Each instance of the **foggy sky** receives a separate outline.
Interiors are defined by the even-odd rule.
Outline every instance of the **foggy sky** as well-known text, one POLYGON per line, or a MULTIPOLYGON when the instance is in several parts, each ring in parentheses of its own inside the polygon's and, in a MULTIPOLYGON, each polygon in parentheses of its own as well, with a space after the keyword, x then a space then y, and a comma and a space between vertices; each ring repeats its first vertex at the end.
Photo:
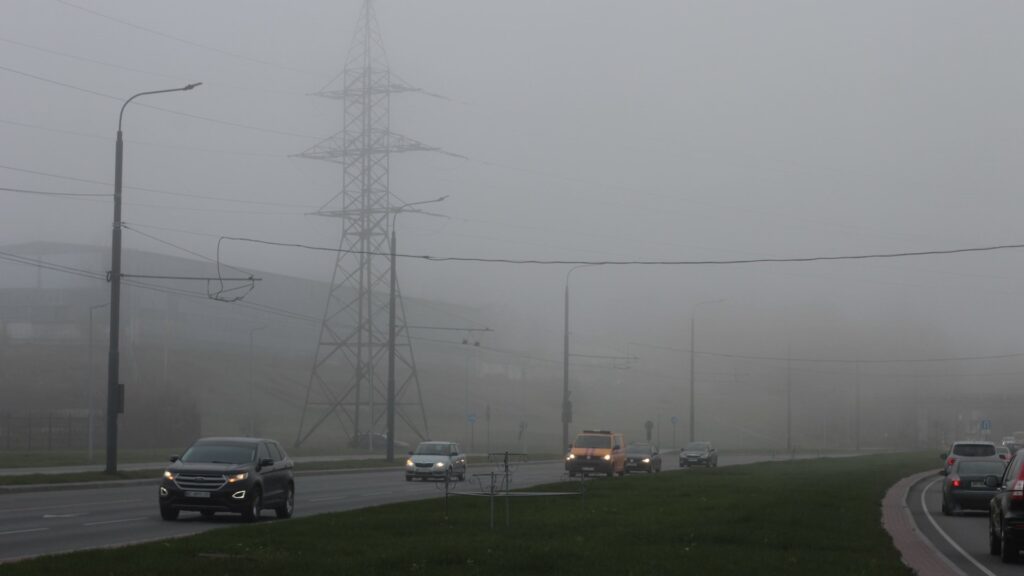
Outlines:
MULTIPOLYGON (((409 93, 392 97, 392 130, 468 157, 393 155, 391 189, 404 202, 451 195, 434 209, 451 219, 403 216, 398 225, 402 251, 421 254, 546 259, 701 259, 827 255, 927 250, 1020 242, 1022 136, 1021 4, 1006 2, 593 1, 380 0, 376 8, 393 73, 447 100, 409 93)), ((204 82, 196 91, 150 97, 147 104, 294 135, 231 127, 131 105, 125 116, 125 185, 283 205, 229 203, 126 189, 124 221, 146 227, 145 232, 211 257, 220 234, 336 247, 341 222, 306 215, 341 189, 338 165, 288 157, 341 129, 341 103, 311 96, 342 68, 358 12, 357 0, 288 2, 235 0, 158 3, 117 0, 73 0, 108 15, 210 47, 185 44, 50 1, 2 0, 0 66, 123 98, 140 91, 204 82), (12 41, 138 70, 130 71, 35 50, 12 41)), ((722 304, 697 308, 701 342, 708 349, 754 354, 873 358, 997 354, 1024 351, 1022 251, 881 261, 676 268, 595 267, 572 273, 574 348, 582 353, 628 353, 630 341, 686 348, 692 304, 724 297, 722 304)), ((0 70, 0 165, 102 181, 113 180, 113 140, 120 102, 0 70)), ((400 268, 404 295, 476 306, 497 325, 490 341, 558 356, 565 268, 407 261, 400 268)), ((0 194, 0 244, 48 241, 110 245, 110 201, 0 194)), ((222 255, 234 265, 328 281, 333 255, 228 243, 222 255)), ((0 185, 63 192, 110 192, 108 187, 0 169, 0 185)), ((126 231, 128 247, 183 255, 167 246, 126 231)))

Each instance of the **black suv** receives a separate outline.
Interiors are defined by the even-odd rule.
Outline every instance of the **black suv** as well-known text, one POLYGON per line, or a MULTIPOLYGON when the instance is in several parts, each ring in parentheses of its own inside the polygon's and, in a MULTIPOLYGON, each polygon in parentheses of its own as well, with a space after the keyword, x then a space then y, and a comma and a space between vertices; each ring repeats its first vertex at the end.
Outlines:
POLYGON ((987 476, 984 481, 986 487, 997 490, 989 505, 989 534, 990 554, 1000 555, 1003 562, 1011 563, 1017 561, 1021 547, 1024 543, 1024 450, 1020 450, 1013 457, 1001 476, 987 476))
POLYGON ((249 438, 205 438, 197 441, 180 457, 173 456, 159 488, 159 502, 161 517, 165 520, 176 520, 180 511, 197 511, 207 518, 218 512, 240 513, 246 521, 256 521, 264 508, 273 508, 278 518, 290 518, 294 509, 294 490, 293 463, 278 443, 272 440, 249 438))

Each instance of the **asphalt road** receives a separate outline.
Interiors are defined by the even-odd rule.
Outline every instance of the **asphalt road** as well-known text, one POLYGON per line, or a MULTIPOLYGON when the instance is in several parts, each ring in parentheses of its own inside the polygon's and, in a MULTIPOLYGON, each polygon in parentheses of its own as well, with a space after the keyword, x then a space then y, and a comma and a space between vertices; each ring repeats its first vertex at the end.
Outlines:
POLYGON ((939 551, 966 575, 975 576, 1024 575, 1024 557, 1018 565, 1003 564, 998 557, 989 555, 988 551, 987 512, 961 512, 951 518, 941 514, 941 505, 943 476, 936 475, 927 477, 915 484, 908 493, 907 504, 918 528, 939 551))
MULTIPOLYGON (((155 483, 112 488, 67 490, 0 494, 0 562, 21 558, 91 548, 117 546, 190 534, 240 524, 239 518, 232 515, 219 515, 206 520, 197 513, 183 513, 177 522, 165 522, 160 519, 157 503, 157 487, 155 483)), ((443 486, 440 482, 405 481, 403 471, 391 469, 338 474, 296 476, 296 516, 300 517, 396 502, 441 497, 443 486)), ((565 476, 562 462, 524 463, 514 472, 512 489, 557 481, 565 476)), ((721 455, 721 466, 752 463, 772 459, 765 455, 721 455)), ((676 469, 677 461, 675 453, 665 453, 664 470, 676 469)), ((490 472, 492 467, 476 466, 470 468, 469 474, 490 472)), ((472 481, 456 485, 455 490, 472 490, 472 481)), ((264 521, 278 521, 271 510, 263 512, 264 521)))

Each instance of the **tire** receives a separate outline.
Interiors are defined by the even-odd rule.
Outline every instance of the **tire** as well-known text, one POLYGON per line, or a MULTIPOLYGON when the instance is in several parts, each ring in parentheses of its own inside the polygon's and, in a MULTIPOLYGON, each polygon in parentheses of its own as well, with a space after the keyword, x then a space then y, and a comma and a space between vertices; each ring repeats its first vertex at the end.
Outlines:
POLYGON ((212 518, 216 512, 208 510, 205 510, 200 512, 201 516, 204 518, 212 518))
POLYGON ((160 509, 161 518, 166 521, 173 521, 177 519, 179 515, 179 511, 175 509, 168 506, 161 506, 160 509))
POLYGON ((466 472, 464 469, 458 476, 458 480, 461 482, 465 481, 466 473, 466 472))
POLYGON ((1019 550, 1017 545, 1007 538, 1005 527, 1001 532, 1001 552, 1000 557, 1002 562, 1010 564, 1018 562, 1019 550))
POLYGON ((286 493, 285 502, 279 506, 275 508, 276 517, 280 519, 286 519, 292 517, 294 510, 294 486, 290 484, 287 489, 286 493))
POLYGON ((262 507, 262 496, 260 488, 254 488, 253 495, 250 504, 246 511, 242 513, 243 519, 247 522, 255 522, 259 520, 262 507))
POLYGON ((997 537, 992 527, 991 520, 989 523, 989 528, 988 532, 989 536, 989 554, 993 556, 997 556, 1001 554, 1002 546, 1001 538, 997 537))
POLYGON ((943 498, 941 506, 941 510, 944 516, 953 516, 953 511, 951 507, 945 498, 943 498))

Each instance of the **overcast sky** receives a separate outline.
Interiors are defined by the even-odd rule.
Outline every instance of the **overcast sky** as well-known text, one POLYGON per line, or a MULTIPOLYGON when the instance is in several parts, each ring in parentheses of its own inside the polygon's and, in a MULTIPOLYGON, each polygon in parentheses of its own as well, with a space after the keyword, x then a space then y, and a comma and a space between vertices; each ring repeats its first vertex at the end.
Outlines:
MULTIPOLYGON (((393 155, 391 189, 404 202, 451 195, 434 209, 450 219, 404 216, 399 225, 401 251, 434 255, 558 259, 704 259, 832 255, 942 249, 1022 242, 1020 170, 1024 150, 1021 3, 1005 1, 820 1, 379 0, 377 12, 393 73, 441 98, 406 93, 392 97, 392 130, 467 157, 393 155)), ((336 247, 341 222, 306 215, 341 189, 338 165, 288 157, 341 129, 341 103, 305 95, 318 90, 341 70, 359 10, 359 1, 182 0, 173 3, 120 0, 0 0, 0 186, 53 192, 106 193, 112 187, 10 170, 14 168, 107 183, 113 181, 113 140, 120 101, 136 92, 204 82, 196 91, 148 97, 143 103, 207 118, 185 117, 133 104, 125 115, 125 221, 150 235, 210 256, 221 234, 336 247)), ((712 267, 590 268, 572 275, 574 325, 581 351, 624 351, 631 340, 686 347, 692 304, 722 298, 726 302, 696 309, 709 346, 752 353, 841 354, 859 340, 857 354, 911 356, 993 354, 1024 351, 1023 251, 878 261, 712 267)), ((409 262, 401 265, 404 294, 478 306, 507 324, 495 327, 509 343, 559 342, 565 267, 409 262)), ((0 244, 47 241, 109 245, 111 212, 109 199, 42 197, 0 192, 0 244)), ((287 249, 227 244, 222 255, 232 264, 328 281, 333 256, 287 249)), ((185 255, 129 230, 126 247, 185 255)))

